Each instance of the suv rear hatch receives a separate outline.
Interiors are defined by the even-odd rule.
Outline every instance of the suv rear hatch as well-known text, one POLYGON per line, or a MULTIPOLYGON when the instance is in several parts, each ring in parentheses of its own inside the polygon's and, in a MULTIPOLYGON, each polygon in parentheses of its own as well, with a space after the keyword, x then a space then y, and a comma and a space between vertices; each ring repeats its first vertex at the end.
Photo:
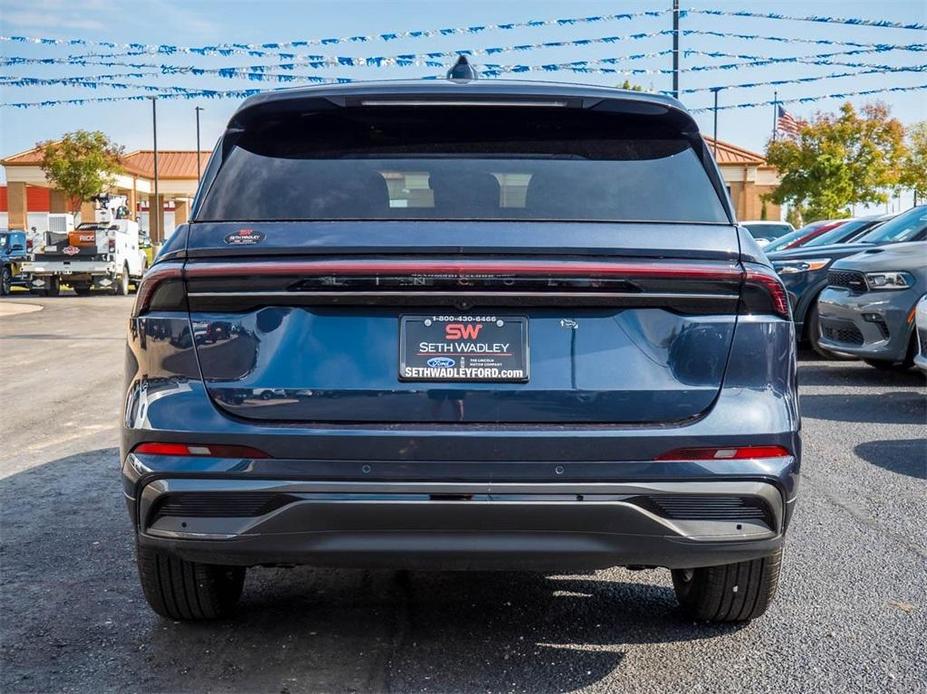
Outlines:
MULTIPOLYGON (((482 88, 477 99, 462 93, 401 97, 259 99, 238 111, 212 160, 189 232, 184 277, 197 357, 210 395, 220 409, 243 419, 283 422, 654 424, 687 421, 709 410, 720 389, 748 272, 739 264, 738 240, 716 171, 690 117, 670 104, 629 99, 488 100, 482 88)), ((762 287, 754 286, 751 302, 772 303, 762 287)))

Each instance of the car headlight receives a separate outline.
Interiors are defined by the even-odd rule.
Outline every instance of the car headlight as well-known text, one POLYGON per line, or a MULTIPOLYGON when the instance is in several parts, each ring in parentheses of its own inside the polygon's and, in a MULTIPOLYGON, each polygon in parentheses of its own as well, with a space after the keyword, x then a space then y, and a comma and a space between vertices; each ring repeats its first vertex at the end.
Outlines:
POLYGON ((915 281, 912 275, 906 272, 873 272, 865 275, 868 286, 870 290, 902 290, 911 287, 915 281))
POLYGON ((816 259, 789 261, 773 262, 774 267, 780 275, 801 273, 818 270, 826 267, 832 260, 827 258, 825 259, 816 259))

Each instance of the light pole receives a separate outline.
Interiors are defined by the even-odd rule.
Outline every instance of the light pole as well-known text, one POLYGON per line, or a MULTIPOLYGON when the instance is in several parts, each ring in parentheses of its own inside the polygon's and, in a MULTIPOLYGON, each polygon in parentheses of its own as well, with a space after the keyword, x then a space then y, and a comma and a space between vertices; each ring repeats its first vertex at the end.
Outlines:
POLYGON ((778 92, 774 90, 773 109, 773 129, 772 138, 774 142, 777 138, 778 114, 778 92))
POLYGON ((200 139, 200 112, 205 109, 196 105, 195 109, 196 123, 196 146, 197 168, 197 174, 198 182, 201 178, 201 171, 200 154, 201 150, 200 139))
POLYGON ((673 16, 673 48, 672 52, 673 60, 673 77, 672 94, 674 98, 679 98, 679 21, 680 15, 679 0, 673 0, 673 6, 672 10, 673 16))
POLYGON ((714 96, 713 117, 713 153, 716 159, 717 157, 718 127, 718 97, 719 91, 724 87, 713 87, 711 90, 714 96))
POLYGON ((152 241, 159 244, 162 240, 163 232, 161 226, 161 207, 158 188, 158 157, 157 134, 157 117, 156 106, 157 96, 151 96, 152 108, 153 138, 153 168, 154 178, 153 185, 154 199, 153 204, 149 204, 149 227, 153 227, 152 241), (150 224, 152 219, 154 219, 154 225, 150 224))

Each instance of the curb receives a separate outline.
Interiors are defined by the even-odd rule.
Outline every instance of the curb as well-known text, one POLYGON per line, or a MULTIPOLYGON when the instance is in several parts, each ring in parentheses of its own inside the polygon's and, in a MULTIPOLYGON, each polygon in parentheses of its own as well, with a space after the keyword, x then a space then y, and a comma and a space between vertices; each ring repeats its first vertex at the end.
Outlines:
POLYGON ((38 304, 4 301, 0 301, 0 318, 10 316, 25 314, 40 311, 45 307, 38 304))

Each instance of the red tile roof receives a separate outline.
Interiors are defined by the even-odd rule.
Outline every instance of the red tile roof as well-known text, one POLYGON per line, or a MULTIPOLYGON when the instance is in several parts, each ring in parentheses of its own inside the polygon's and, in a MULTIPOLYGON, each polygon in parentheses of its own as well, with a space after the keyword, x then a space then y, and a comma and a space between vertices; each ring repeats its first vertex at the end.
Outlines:
MULTIPOLYGON (((158 155, 159 179, 197 179, 197 151, 183 150, 159 150, 158 155)), ((154 177, 154 157, 153 150, 137 150, 123 155, 122 164, 127 174, 150 178, 154 177)), ((42 151, 37 147, 10 156, 0 161, 3 166, 34 166, 40 164, 42 159, 42 151)), ((199 155, 202 168, 205 169, 211 151, 201 151, 199 155)))
MULTIPOLYGON (((158 173, 159 179, 197 179, 197 151, 179 150, 158 150, 158 173)), ((149 178, 154 178, 154 150, 138 150, 123 156, 123 164, 127 172, 149 178)), ((211 152, 207 151, 200 151, 199 156, 202 169, 205 169, 211 152)))
POLYGON ((713 147, 714 140, 708 136, 703 136, 710 149, 715 153, 715 159, 719 165, 731 164, 746 165, 766 165, 766 161, 763 155, 720 140, 717 141, 717 149, 713 147))
MULTIPOLYGON (((197 152, 189 150, 158 150, 159 179, 196 179, 197 175, 196 163, 197 152)), ((719 165, 741 165, 764 166, 766 161, 763 155, 729 143, 718 140, 715 156, 719 165)), ((154 177, 153 150, 136 150, 123 156, 123 163, 126 173, 151 179, 154 177)), ((41 152, 37 147, 0 160, 3 166, 36 165, 41 162, 41 152)), ((204 170, 211 152, 202 150, 199 154, 202 169, 204 170)), ((705 136, 706 143, 714 151, 712 138, 705 136)))

